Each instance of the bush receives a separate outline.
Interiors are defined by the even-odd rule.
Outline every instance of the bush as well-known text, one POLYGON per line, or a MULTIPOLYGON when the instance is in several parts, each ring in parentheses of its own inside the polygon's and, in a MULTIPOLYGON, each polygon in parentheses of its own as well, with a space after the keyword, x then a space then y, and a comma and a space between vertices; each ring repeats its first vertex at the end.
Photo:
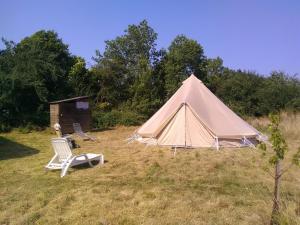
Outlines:
POLYGON ((24 126, 20 126, 18 129, 18 131, 25 134, 29 133, 33 131, 39 131, 43 130, 43 128, 39 126, 33 124, 29 122, 30 123, 28 123, 24 126))
POLYGON ((128 126, 139 125, 143 121, 143 117, 136 113, 135 112, 118 110, 112 110, 108 112, 99 111, 95 111, 92 113, 93 119, 93 127, 100 129, 104 129, 109 127, 113 127, 117 125, 123 125, 128 126))
POLYGON ((300 98, 297 98, 293 99, 289 102, 287 104, 287 110, 295 112, 300 111, 300 98))
POLYGON ((9 124, 1 123, 0 126, 0 133, 3 132, 9 132, 11 130, 11 126, 9 124))

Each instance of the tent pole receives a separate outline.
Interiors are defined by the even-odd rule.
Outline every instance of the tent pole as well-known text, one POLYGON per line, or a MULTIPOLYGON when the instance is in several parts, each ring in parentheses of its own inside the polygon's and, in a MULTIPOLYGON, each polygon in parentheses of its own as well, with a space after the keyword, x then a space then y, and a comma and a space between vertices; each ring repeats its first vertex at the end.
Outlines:
POLYGON ((256 149, 256 146, 249 140, 244 136, 244 144, 249 147, 256 149))
POLYGON ((217 136, 216 138, 216 146, 218 152, 219 150, 219 141, 217 136))
POLYGON ((185 150, 186 148, 186 129, 187 131, 186 126, 186 119, 187 121, 186 112, 186 103, 184 103, 184 105, 185 109, 184 107, 185 113, 185 117, 184 121, 185 127, 185 150))

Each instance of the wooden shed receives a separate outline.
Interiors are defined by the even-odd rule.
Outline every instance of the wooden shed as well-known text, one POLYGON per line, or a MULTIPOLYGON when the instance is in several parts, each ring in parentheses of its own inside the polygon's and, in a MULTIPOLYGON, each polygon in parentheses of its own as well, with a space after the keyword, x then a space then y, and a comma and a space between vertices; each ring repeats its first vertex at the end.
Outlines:
POLYGON ((61 127, 62 134, 74 133, 73 123, 80 123, 83 131, 89 131, 91 124, 91 112, 89 104, 89 96, 82 96, 73 98, 50 102, 50 125, 52 128, 55 123, 60 123, 61 127))

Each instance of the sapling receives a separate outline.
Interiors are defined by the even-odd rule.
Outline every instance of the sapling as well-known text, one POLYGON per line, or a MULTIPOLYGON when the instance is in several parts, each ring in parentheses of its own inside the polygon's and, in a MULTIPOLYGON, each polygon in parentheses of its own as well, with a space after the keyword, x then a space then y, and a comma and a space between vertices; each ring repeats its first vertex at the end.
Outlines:
POLYGON ((291 162, 290 166, 286 168, 282 168, 282 160, 284 160, 287 150, 288 152, 288 147, 285 139, 281 132, 279 127, 280 121, 280 116, 277 114, 272 114, 269 116, 270 120, 269 128, 270 134, 270 148, 267 148, 266 143, 260 143, 259 148, 263 151, 263 155, 266 155, 267 149, 270 149, 272 153, 271 157, 269 159, 269 163, 275 167, 275 173, 273 177, 274 179, 274 191, 273 206, 270 224, 273 225, 278 224, 278 216, 280 212, 280 184, 282 175, 293 165, 299 165, 300 159, 300 147, 294 155, 291 162))

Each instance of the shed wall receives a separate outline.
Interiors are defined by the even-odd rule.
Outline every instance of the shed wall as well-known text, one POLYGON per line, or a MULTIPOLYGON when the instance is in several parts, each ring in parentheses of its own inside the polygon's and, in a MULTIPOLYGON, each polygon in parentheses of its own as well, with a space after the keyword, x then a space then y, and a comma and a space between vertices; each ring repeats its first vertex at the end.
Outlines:
POLYGON ((52 128, 54 124, 54 123, 58 122, 61 126, 62 135, 63 134, 73 133, 74 131, 73 127, 73 123, 80 123, 82 130, 86 132, 90 130, 91 120, 91 111, 89 107, 87 109, 77 108, 76 103, 77 102, 84 102, 88 103, 88 100, 78 100, 80 101, 67 102, 63 102, 56 104, 54 104, 50 105, 50 124, 52 128))
POLYGON ((59 104, 51 104, 50 107, 50 127, 53 127, 54 124, 58 122, 59 122, 59 104))

